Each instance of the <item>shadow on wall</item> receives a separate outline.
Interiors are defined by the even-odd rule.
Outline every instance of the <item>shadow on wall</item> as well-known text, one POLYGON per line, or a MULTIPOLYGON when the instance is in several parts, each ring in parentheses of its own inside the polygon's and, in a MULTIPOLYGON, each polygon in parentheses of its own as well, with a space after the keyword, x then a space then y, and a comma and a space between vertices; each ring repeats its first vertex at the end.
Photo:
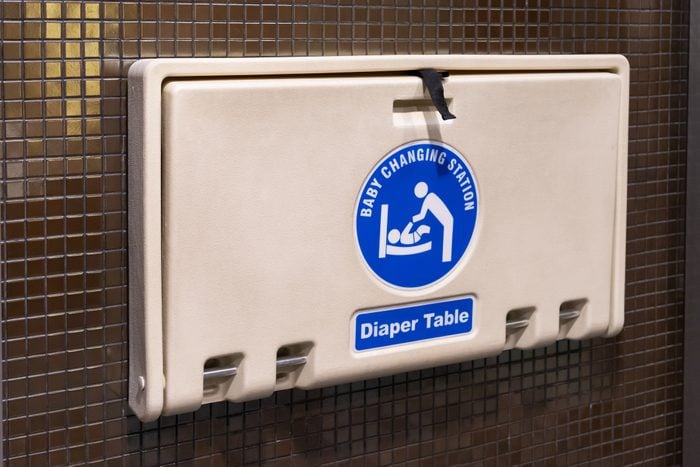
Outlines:
MULTIPOLYGON (((434 438, 452 440, 456 448, 486 442, 493 430, 496 439, 517 443, 526 442, 520 435, 543 430, 549 422, 551 405, 560 411, 574 410, 591 412, 581 416, 594 417, 596 409, 601 415, 601 403, 610 398, 615 389, 609 374, 613 367, 614 346, 594 347, 590 341, 560 341, 546 348, 534 350, 510 350, 497 357, 310 391, 294 390, 281 391, 265 399, 241 404, 219 403, 208 405, 191 414, 161 418, 154 422, 143 424, 133 415, 128 416, 128 452, 141 454, 144 464, 175 462, 178 457, 196 456, 197 432, 213 443, 209 452, 220 453, 222 459, 239 463, 253 463, 298 454, 311 464, 330 462, 338 458, 382 453, 390 463, 412 458, 405 451, 420 448, 434 438), (179 444, 177 435, 184 432, 194 436, 194 443, 179 444), (522 421, 514 431, 503 424, 514 419, 522 421)), ((473 450, 465 449, 459 462, 470 462, 478 459, 473 450)), ((571 424, 579 423, 572 417, 571 424)))

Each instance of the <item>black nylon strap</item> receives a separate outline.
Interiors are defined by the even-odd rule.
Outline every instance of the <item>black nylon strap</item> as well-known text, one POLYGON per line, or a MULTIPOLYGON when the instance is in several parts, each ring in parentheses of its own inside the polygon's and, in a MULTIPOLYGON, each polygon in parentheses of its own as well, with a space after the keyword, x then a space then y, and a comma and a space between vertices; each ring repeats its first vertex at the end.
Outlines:
POLYGON ((418 76, 422 79, 424 85, 428 90, 434 105, 441 115, 443 120, 455 119, 457 117, 450 112, 445 99, 443 85, 442 83, 443 75, 435 69, 422 69, 417 71, 418 76))

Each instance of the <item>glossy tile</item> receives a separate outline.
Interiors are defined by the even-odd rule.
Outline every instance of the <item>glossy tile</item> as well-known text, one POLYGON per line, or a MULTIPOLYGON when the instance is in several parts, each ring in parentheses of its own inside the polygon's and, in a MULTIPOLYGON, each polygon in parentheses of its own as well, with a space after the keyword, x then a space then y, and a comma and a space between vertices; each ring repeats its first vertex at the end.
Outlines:
POLYGON ((290 0, 277 2, 161 1, 130 2, 4 1, 0 7, 2 51, 2 266, 4 454, 11 465, 68 465, 88 463, 114 465, 315 465, 323 463, 342 465, 482 465, 679 464, 681 447, 683 303, 688 13, 690 1, 529 0, 333 1, 290 0), (558 343, 542 350, 508 352, 498 357, 312 391, 285 391, 258 402, 210 405, 193 413, 142 425, 127 409, 126 72, 135 59, 147 57, 334 55, 422 53, 623 53, 631 62, 630 140, 626 308, 626 327, 617 339, 558 343))

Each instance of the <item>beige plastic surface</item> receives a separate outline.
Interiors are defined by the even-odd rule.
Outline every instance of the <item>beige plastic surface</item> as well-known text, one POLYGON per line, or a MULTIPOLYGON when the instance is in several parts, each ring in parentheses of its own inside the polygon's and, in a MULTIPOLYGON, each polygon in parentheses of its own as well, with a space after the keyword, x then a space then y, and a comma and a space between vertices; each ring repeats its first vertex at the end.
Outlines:
POLYGON ((560 338, 580 339, 618 333, 623 323, 628 85, 628 64, 622 56, 482 57, 461 56, 395 57, 146 60, 133 65, 129 75, 130 405, 142 420, 193 410, 203 403, 224 398, 237 401, 259 398, 285 387, 312 388, 494 355, 507 348, 544 346, 560 338), (353 215, 358 192, 374 165, 395 147, 422 138, 442 141, 457 149, 470 163, 479 188, 479 220, 468 258, 444 280, 421 291, 399 291, 378 282, 363 263, 353 236, 353 215), (474 329, 470 334, 361 353, 352 352, 351 320, 356 311, 464 295, 475 296, 474 329), (395 100, 426 100, 421 81, 403 71, 430 67, 451 71, 443 86, 456 120, 443 122, 435 111, 394 112, 395 100), (203 367, 214 356, 238 368, 237 374, 203 396, 203 367), (278 379, 275 362, 280 347, 307 355, 307 364, 278 379), (514 309, 512 316, 529 316, 529 326, 506 336, 506 317, 514 309), (581 315, 560 325, 560 305, 575 300, 581 315))

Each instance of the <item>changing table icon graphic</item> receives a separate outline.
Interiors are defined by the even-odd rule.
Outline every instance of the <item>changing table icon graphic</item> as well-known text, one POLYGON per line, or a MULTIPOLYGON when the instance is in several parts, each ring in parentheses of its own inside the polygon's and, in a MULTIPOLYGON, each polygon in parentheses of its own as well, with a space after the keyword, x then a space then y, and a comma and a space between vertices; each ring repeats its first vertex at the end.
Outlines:
POLYGON ((431 250, 433 245, 431 239, 419 244, 423 236, 430 234, 431 226, 424 224, 415 227, 415 223, 424 220, 427 213, 432 213, 442 227, 442 262, 450 262, 452 258, 453 227, 454 219, 448 208, 438 195, 429 192, 427 182, 421 181, 414 187, 414 194, 423 200, 420 212, 413 216, 411 220, 407 223, 401 232, 395 228, 387 232, 389 221, 389 204, 381 204, 379 243, 379 258, 384 258, 388 255, 404 256, 423 253, 431 250))
POLYGON ((425 140, 407 144, 396 149, 383 158, 366 179, 357 201, 355 212, 355 238, 363 259, 374 276, 387 285, 402 289, 417 289, 432 285, 446 277, 464 257, 474 235, 478 210, 478 197, 476 183, 471 169, 465 159, 453 148, 441 142, 425 140))

